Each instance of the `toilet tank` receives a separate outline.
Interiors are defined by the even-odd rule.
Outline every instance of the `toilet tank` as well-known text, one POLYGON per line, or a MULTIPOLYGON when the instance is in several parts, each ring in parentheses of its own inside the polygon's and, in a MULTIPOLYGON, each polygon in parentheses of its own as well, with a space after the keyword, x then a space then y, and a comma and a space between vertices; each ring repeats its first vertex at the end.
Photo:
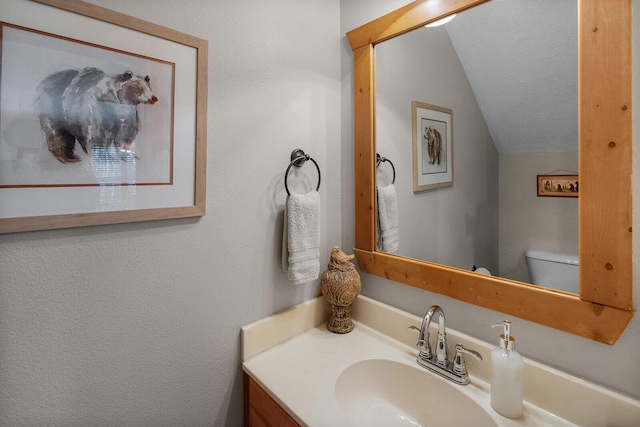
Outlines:
POLYGON ((536 249, 526 249, 525 256, 529 274, 530 282, 537 285, 560 290, 573 293, 578 293, 578 256, 575 254, 556 252, 536 249))

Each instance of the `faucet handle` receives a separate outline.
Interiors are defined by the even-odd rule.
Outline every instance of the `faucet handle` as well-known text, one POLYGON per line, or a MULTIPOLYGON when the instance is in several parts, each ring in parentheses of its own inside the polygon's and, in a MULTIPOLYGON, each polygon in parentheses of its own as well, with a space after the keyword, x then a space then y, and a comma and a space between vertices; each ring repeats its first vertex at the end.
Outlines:
POLYGON ((453 361, 453 369, 457 374, 462 375, 467 375, 467 371, 463 355, 463 353, 469 354, 473 357, 478 360, 482 360, 482 355, 479 353, 473 350, 466 349, 462 344, 458 343, 455 347, 456 352, 453 361))

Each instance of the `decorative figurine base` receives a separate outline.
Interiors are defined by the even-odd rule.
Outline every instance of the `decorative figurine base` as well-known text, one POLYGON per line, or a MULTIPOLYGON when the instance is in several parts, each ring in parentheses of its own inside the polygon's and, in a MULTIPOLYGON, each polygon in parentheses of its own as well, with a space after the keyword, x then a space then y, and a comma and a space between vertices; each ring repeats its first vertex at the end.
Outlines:
POLYGON ((332 310, 330 319, 327 324, 327 329, 332 332, 336 333, 343 334, 351 332, 354 328, 354 324, 351 318, 351 307, 342 307, 331 304, 331 308, 332 310))
POLYGON ((322 274, 321 281, 321 289, 322 293, 331 306, 331 315, 327 325, 327 329, 332 332, 342 334, 351 332, 354 326, 351 316, 351 306, 359 294, 361 287, 361 281, 359 275, 351 261, 355 255, 347 255, 336 246, 332 249, 330 261, 328 265, 328 269, 322 274))

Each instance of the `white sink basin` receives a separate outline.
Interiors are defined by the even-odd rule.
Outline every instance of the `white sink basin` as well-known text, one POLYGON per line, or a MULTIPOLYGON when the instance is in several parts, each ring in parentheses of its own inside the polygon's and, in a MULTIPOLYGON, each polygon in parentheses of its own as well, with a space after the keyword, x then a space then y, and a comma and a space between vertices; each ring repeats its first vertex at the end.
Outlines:
POLYGON ((413 367, 403 363, 382 359, 369 359, 359 361, 348 366, 337 378, 335 389, 335 395, 339 405, 349 420, 356 426, 370 427, 417 426, 459 426, 496 427, 494 420, 475 402, 457 388, 464 387, 450 383, 446 380, 417 366, 413 367))
POLYGON ((354 315, 355 329, 348 334, 333 334, 326 329, 326 300, 320 297, 242 328, 243 370, 250 376, 286 411, 302 426, 322 427, 429 426, 569 427, 636 426, 640 417, 640 401, 619 394, 525 358, 525 399, 523 416, 517 419, 503 417, 493 410, 490 404, 490 362, 488 358, 494 346, 450 329, 446 332, 450 342, 458 342, 483 354, 486 361, 466 360, 473 380, 468 386, 458 386, 416 365, 415 335, 406 329, 408 325, 421 325, 422 318, 398 310, 360 295, 356 301, 354 315))

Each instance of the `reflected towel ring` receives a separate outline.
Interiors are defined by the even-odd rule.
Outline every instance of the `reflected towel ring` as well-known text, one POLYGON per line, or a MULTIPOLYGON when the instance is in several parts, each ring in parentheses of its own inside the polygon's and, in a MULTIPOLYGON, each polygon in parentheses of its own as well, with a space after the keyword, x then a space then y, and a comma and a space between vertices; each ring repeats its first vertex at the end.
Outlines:
POLYGON ((291 154, 291 162, 286 170, 284 181, 286 192, 290 197, 290 192, 288 186, 287 180, 289 172, 292 166, 298 167, 302 167, 306 161, 311 160, 317 168, 318 176, 318 183, 316 189, 317 192, 320 188, 321 178, 321 174, 320 169, 316 161, 307 154, 305 154, 303 150, 299 149, 295 149, 291 154))
POLYGON ((392 184, 395 184, 395 180, 396 176, 395 168, 392 162, 388 159, 384 157, 380 156, 380 154, 376 152, 376 168, 383 162, 389 162, 391 166, 393 171, 393 175, 392 184))

